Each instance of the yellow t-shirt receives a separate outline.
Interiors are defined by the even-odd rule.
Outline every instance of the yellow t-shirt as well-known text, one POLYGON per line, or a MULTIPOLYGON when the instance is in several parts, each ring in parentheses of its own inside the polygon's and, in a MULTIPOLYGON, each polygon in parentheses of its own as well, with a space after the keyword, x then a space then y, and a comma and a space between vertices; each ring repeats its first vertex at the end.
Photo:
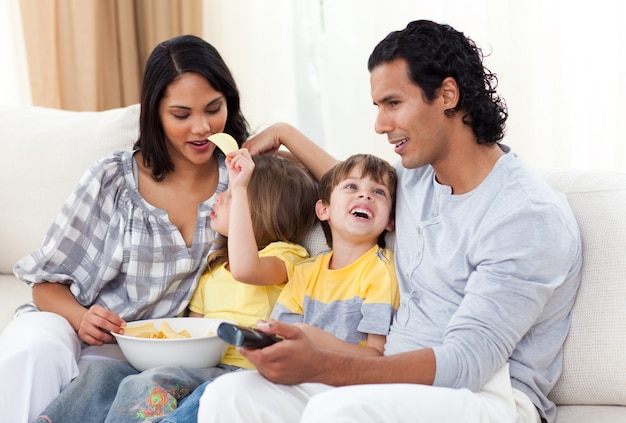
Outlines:
POLYGON ((365 345, 368 334, 387 335, 399 303, 398 284, 394 264, 393 252, 375 245, 365 253, 343 269, 329 269, 332 251, 321 254, 297 265, 293 276, 280 295, 271 316, 276 319, 288 323, 304 322, 322 329, 349 343, 365 345))
MULTIPOLYGON (((250 285, 236 281, 224 264, 210 271, 206 271, 201 277, 189 305, 191 311, 202 314, 208 318, 224 319, 245 326, 256 326, 256 321, 260 319, 267 319, 270 315, 276 301, 285 284, 262 286, 250 285)), ((309 256, 306 249, 300 245, 278 241, 270 244, 258 252, 260 257, 274 256, 284 261, 289 279, 296 264, 309 256)), ((252 364, 237 352, 236 348, 230 346, 222 360, 224 364, 247 368, 253 368, 252 364)))

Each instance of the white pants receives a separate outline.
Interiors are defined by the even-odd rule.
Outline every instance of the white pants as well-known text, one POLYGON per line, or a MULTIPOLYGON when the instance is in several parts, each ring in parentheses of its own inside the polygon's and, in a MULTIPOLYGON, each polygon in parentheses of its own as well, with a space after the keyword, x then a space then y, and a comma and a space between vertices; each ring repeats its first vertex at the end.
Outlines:
POLYGON ((480 392, 474 393, 466 389, 454 389, 412 384, 361 385, 334 388, 325 384, 309 383, 292 386, 273 384, 254 371, 234 373, 222 376, 208 385, 200 401, 198 423, 284 422, 289 423, 297 422, 316 423, 349 422, 360 423, 373 422, 460 423, 538 423, 540 419, 537 410, 526 395, 511 387, 508 364, 502 368, 485 384, 480 392))
POLYGON ((70 382, 90 362, 98 359, 109 358, 124 359, 118 346, 113 344, 100 347, 89 347, 82 349, 83 345, 74 329, 64 318, 54 313, 42 312, 29 312, 20 315, 9 323, 0 336, 0 410, 2 410, 2 421, 14 423, 29 423, 36 419, 43 410, 70 382))

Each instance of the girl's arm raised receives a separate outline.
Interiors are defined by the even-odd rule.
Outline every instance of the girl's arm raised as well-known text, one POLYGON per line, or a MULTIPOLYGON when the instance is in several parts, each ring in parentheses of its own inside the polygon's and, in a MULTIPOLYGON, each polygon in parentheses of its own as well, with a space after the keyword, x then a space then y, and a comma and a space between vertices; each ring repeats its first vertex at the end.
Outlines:
POLYGON ((254 163, 249 152, 244 148, 230 154, 228 163, 230 176, 231 204, 230 208, 228 242, 228 253, 229 269, 233 277, 239 282, 257 285, 274 285, 286 282, 288 277, 286 267, 283 261, 275 257, 260 257, 253 228, 247 191, 248 183, 254 170, 254 163))

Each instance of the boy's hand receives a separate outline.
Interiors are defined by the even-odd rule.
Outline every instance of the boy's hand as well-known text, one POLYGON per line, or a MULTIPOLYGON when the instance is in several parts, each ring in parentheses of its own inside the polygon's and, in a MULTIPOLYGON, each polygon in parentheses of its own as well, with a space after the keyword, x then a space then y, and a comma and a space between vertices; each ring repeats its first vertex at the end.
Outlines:
POLYGON ((243 147, 248 149, 252 155, 261 154, 275 154, 282 144, 280 133, 284 125, 278 123, 270 126, 244 142, 243 147))

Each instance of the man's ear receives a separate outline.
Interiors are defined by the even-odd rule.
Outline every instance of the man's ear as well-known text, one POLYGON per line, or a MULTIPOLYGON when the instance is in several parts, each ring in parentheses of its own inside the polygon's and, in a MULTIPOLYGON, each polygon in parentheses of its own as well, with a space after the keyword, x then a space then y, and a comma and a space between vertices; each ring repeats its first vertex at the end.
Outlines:
POLYGON ((329 216, 328 215, 328 205, 324 204, 323 200, 318 200, 315 205, 315 211, 317 216, 320 221, 324 221, 328 220, 329 216))
POLYGON ((386 228, 387 232, 393 232, 395 229, 395 221, 394 219, 390 219, 386 228))
POLYGON ((453 77, 446 77, 442 82, 440 90, 445 109, 454 109, 458 104, 460 96, 458 85, 456 81, 453 77))

